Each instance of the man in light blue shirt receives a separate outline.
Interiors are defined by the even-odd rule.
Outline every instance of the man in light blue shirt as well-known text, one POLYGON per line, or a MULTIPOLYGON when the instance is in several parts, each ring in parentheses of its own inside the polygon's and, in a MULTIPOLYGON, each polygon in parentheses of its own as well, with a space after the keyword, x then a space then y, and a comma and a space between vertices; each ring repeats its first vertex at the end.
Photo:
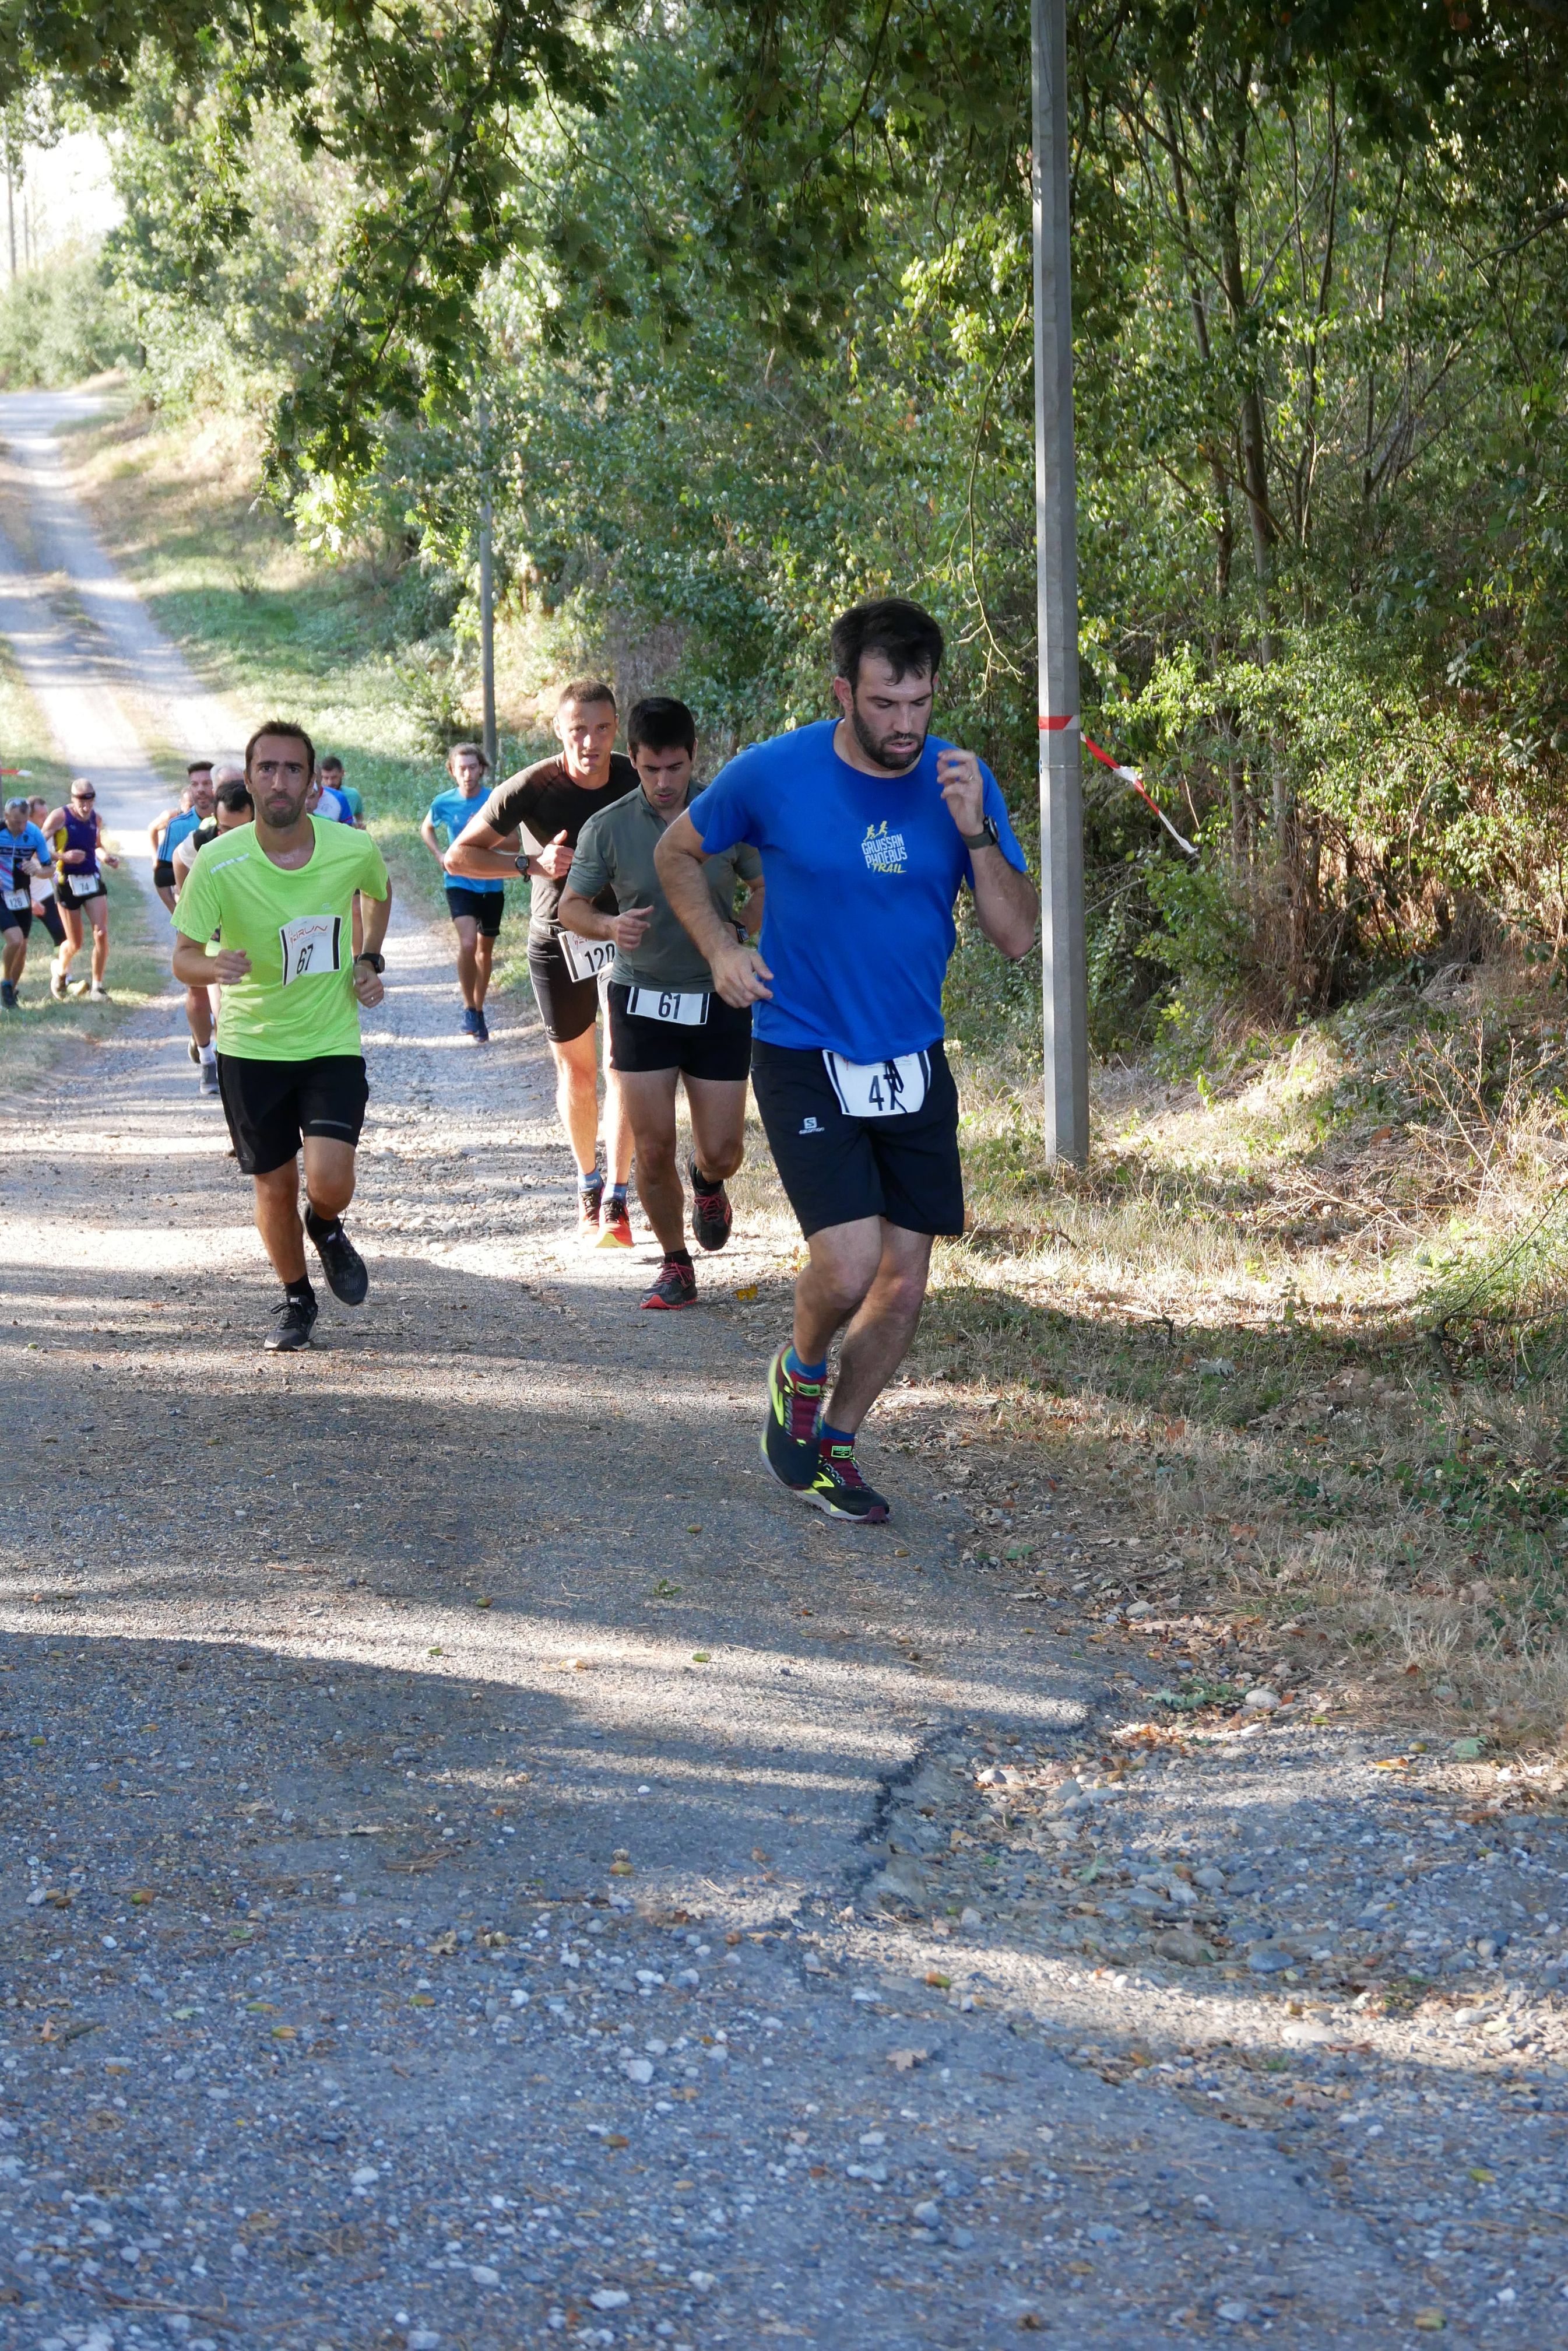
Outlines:
POLYGON ((29 802, 24 796, 7 798, 0 828, 0 1008, 18 1009, 18 986, 23 973, 33 915, 31 893, 32 878, 50 872, 49 846, 43 832, 31 820, 29 802))
MULTIPOLYGON (((458 937, 457 973, 463 1002, 462 1030, 478 1044, 490 1041, 483 1007, 491 979, 493 953, 505 909, 504 883, 497 878, 444 877, 447 904, 458 937)), ((452 787, 434 798, 421 826, 421 837, 438 863, 484 805, 487 760, 477 745, 464 744, 454 747, 446 762, 452 787)))
POLYGON ((857 1428, 911 1344, 926 1289, 933 1237, 963 1232, 957 1092, 943 1052, 942 987, 955 939, 954 902, 969 886, 981 933, 1012 959, 1029 952, 1040 906, 996 780, 973 754, 929 736, 942 632, 918 605, 888 597, 853 607, 833 628, 834 694, 842 715, 742 751, 664 832, 655 860, 670 904, 711 966, 714 986, 728 1004, 753 1006, 753 1087, 775 1163, 808 1245, 809 1260, 796 1282, 794 1340, 773 1362, 763 1456, 780 1482, 833 1518, 858 1524, 886 1520, 889 1506, 862 1478, 853 1454, 857 1428), (766 897, 760 947, 742 946, 715 917, 701 862, 743 841, 760 851, 766 897), (824 1392, 832 1337, 846 1324, 838 1372, 825 1416, 824 1392))

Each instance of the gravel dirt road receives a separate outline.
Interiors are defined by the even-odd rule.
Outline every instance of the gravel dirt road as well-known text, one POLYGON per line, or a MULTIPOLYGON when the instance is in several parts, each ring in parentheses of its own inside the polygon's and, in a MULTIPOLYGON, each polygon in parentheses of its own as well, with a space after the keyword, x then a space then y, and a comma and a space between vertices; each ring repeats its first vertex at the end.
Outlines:
MULTIPOLYGON (((805 2344, 986 2351, 1038 2332, 1063 2345, 1159 2346, 1214 2336, 1306 2345, 1542 2344, 1563 2331, 1562 1819, 1536 1809, 1465 1818, 1460 1772, 1311 1719, 1310 1698, 1203 1740, 1162 1729, 1147 1624, 1083 1625, 1069 1545, 997 1577, 974 1554, 992 1489, 1028 1474, 982 1444, 983 1411, 910 1388, 873 1425, 870 1463, 898 1505, 891 1526, 851 1536, 809 1516, 770 1484, 756 1453, 761 1368, 781 1329, 790 1264, 774 1239, 740 1230, 687 1315, 636 1311, 651 1261, 577 1254, 541 1032, 516 1014, 483 1051, 459 1036, 447 939, 403 918, 391 934, 387 1004, 366 1022, 373 1100, 351 1228, 371 1267, 365 1308, 325 1307, 314 1351, 281 1362, 256 1350, 272 1290, 217 1110, 197 1100, 176 995, 8 1103, 0 1161, 7 1477, 0 1528, 0 2345, 322 2346, 805 2344)), ((109 826, 130 835, 159 781, 140 745, 243 740, 247 714, 216 709, 98 552, 47 437, 62 412, 34 395, 0 413, 36 494, 34 547, 6 558, 0 615, 71 763, 97 774, 109 826), (60 574, 93 590, 61 610, 60 574)), ((1072 1495, 1043 1493, 1039 1526, 1067 1525, 1072 1495)), ((1164 1645, 1214 1635, 1201 1609, 1164 1645)))

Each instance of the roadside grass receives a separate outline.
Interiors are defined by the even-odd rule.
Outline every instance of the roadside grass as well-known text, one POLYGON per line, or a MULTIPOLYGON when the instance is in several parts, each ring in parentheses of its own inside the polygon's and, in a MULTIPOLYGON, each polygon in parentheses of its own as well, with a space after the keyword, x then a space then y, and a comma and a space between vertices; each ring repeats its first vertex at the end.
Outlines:
MULTIPOLYGON (((441 751, 422 730, 425 722, 406 682, 408 639, 393 569, 363 558, 334 566, 311 561, 275 516, 255 500, 256 453, 243 426, 222 417, 174 428, 131 407, 127 396, 117 413, 79 426, 72 436, 78 484, 109 552, 134 581, 156 619, 202 679, 254 721, 283 713, 302 720, 321 751, 336 750, 364 800, 368 826, 386 857, 398 893, 428 919, 444 915, 443 876, 419 837, 419 824, 431 799, 447 785, 441 751)), ((526 888, 508 889, 508 915, 495 957, 493 987, 505 992, 526 987, 526 888)), ((543 737, 502 734, 502 773, 543 753, 543 737)))
MULTIPOLYGON (((0 1036, 8 1089, 24 1090, 53 1067, 67 1046, 104 1041, 134 1011, 163 995, 170 985, 167 958, 155 934, 152 913, 132 872, 105 871, 109 900, 110 949, 108 980, 111 1001, 96 1005, 75 996, 59 1003, 48 994, 48 966, 54 945, 40 924, 33 924, 17 1011, 4 1015, 0 1036)), ((4 791, 44 792, 54 801, 65 799, 71 772, 57 756, 41 714, 16 666, 7 646, 0 644, 0 765, 28 770, 26 780, 5 780, 4 791)), ((85 943, 72 970, 85 979, 89 967, 89 948, 85 943)))
POLYGON ((1340 1699, 1442 1734, 1507 1743, 1561 1732, 1568 1708, 1568 1290, 1563 1183, 1568 1161, 1561 998, 1529 969, 1504 961, 1427 992, 1394 984, 1332 1019, 1259 1046, 1224 1084, 1166 1081, 1148 1066, 1100 1073, 1095 1152, 1086 1172, 1049 1168, 1032 1107, 972 1054, 961 1056, 971 1228, 961 1243, 940 1245, 910 1379, 986 1414, 1008 1457, 977 1536, 976 1556, 1017 1573, 1045 1562, 1046 1548, 1007 1542, 1008 1486, 1041 1468, 1063 1481, 1064 1506, 1117 1531, 1069 1583, 1085 1606, 1145 1601, 1165 1614, 1196 1593, 1331 1644, 1340 1699))

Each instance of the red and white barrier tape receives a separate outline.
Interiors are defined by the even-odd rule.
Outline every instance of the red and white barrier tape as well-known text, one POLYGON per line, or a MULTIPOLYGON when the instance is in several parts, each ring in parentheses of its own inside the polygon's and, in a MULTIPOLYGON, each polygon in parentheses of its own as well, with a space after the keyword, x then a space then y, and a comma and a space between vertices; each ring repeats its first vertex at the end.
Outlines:
MULTIPOLYGON (((1199 853, 1199 850, 1183 837, 1146 788, 1138 772, 1118 762, 1085 734, 1081 734, 1083 744, 1095 758, 1137 792, 1184 854, 1196 859, 1199 853)), ((1038 723, 1041 732, 1057 732, 1082 726, 1076 716, 1041 716, 1038 723)))

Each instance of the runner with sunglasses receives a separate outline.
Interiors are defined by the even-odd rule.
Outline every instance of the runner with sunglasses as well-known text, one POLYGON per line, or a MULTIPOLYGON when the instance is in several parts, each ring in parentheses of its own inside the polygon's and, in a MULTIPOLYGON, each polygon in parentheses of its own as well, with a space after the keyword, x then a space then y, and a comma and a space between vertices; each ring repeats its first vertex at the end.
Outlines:
POLYGON ((108 899, 102 868, 117 869, 120 861, 101 849, 102 827, 96 807, 96 789, 88 778, 74 778, 67 804, 49 813, 43 829, 53 847, 57 896, 67 934, 65 943, 51 961, 51 992, 59 1000, 66 998, 72 962, 84 943, 86 923, 93 931, 89 985, 77 984, 77 991, 98 1002, 109 1000, 105 979, 109 949, 108 899))

